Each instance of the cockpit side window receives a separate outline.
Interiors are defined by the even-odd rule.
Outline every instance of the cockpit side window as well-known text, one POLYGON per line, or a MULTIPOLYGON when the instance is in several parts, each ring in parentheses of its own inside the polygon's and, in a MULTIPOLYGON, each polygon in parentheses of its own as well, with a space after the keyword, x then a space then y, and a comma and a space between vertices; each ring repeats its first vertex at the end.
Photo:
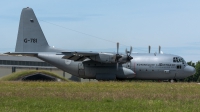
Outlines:
POLYGON ((174 62, 176 62, 176 58, 174 56, 173 61, 174 62))
POLYGON ((177 63, 181 62, 182 64, 186 64, 185 60, 183 58, 179 57, 173 57, 173 62, 177 63))

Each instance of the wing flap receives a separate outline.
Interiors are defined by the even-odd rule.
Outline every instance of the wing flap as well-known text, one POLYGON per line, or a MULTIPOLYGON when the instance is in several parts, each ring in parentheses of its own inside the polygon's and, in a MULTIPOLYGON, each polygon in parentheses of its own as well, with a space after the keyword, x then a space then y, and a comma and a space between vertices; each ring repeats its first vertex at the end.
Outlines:
POLYGON ((86 59, 88 57, 82 56, 70 55, 66 55, 61 58, 66 59, 77 61, 82 61, 86 59))
POLYGON ((75 51, 73 52, 61 52, 62 56, 63 54, 66 55, 71 55, 84 56, 92 56, 100 54, 97 52, 85 52, 79 51, 81 52, 77 51, 79 52, 75 51))

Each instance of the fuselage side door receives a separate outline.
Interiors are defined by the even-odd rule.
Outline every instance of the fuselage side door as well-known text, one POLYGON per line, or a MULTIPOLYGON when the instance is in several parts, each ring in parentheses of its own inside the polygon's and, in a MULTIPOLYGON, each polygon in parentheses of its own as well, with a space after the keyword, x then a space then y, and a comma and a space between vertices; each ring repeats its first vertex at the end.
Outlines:
POLYGON ((84 76, 85 74, 84 67, 83 63, 79 63, 78 66, 78 70, 79 76, 84 76))

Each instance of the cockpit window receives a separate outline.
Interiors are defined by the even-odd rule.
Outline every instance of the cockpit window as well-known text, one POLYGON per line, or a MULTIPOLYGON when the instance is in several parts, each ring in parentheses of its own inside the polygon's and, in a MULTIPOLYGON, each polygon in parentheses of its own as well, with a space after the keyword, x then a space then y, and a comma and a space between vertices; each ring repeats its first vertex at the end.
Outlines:
POLYGON ((184 64, 186 64, 186 62, 182 57, 183 63, 184 64))
POLYGON ((179 57, 173 57, 173 62, 179 62, 177 63, 181 62, 182 64, 186 64, 185 60, 183 58, 179 57))

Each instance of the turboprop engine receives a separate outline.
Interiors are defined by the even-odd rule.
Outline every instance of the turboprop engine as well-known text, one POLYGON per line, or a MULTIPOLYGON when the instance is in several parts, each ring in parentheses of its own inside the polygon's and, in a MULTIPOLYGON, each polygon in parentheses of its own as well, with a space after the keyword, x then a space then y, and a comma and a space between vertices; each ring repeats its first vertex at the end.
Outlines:
POLYGON ((89 58, 91 59, 98 62, 105 63, 116 63, 117 65, 117 69, 118 67, 119 62, 121 64, 128 62, 132 59, 133 59, 132 55, 131 57, 132 47, 130 47, 130 51, 127 51, 127 48, 125 51, 126 54, 119 54, 118 49, 119 51, 119 43, 117 43, 117 51, 116 55, 115 53, 98 53, 100 54, 89 58))

